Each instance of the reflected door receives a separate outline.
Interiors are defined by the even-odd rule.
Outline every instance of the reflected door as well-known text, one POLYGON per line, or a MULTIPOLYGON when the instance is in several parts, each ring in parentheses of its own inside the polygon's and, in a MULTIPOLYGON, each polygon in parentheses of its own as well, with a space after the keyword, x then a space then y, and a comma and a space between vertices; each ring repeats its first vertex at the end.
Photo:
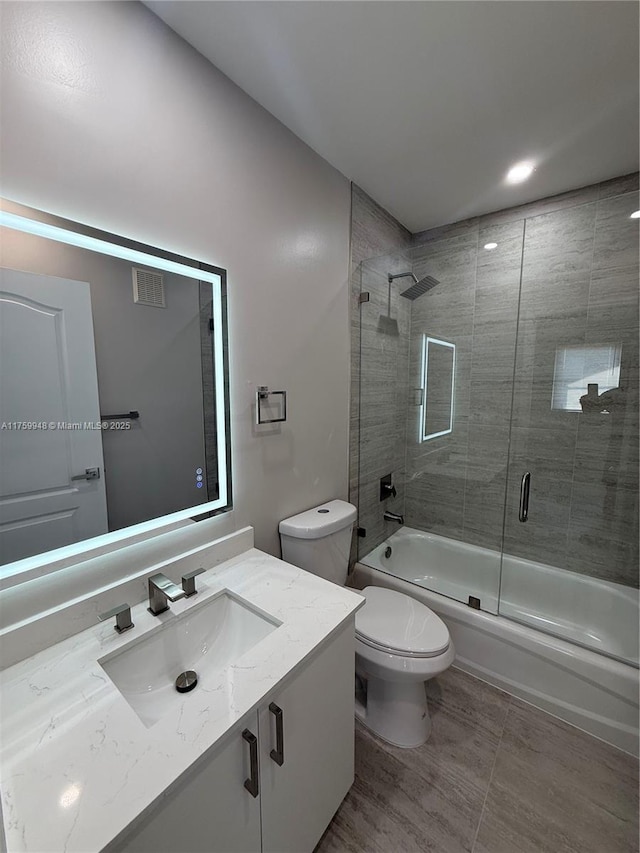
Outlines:
POLYGON ((634 657, 625 647, 623 624, 634 622, 637 643, 637 619, 623 615, 628 590, 634 590, 638 583, 638 281, 637 222, 629 217, 638 207, 637 194, 633 193, 531 218, 526 221, 518 329, 500 603, 500 613, 568 639, 623 658, 634 657))
POLYGON ((104 533, 108 531, 101 429, 89 283, 2 269, 0 281, 0 361, 2 368, 0 398, 0 562, 6 563, 104 533))

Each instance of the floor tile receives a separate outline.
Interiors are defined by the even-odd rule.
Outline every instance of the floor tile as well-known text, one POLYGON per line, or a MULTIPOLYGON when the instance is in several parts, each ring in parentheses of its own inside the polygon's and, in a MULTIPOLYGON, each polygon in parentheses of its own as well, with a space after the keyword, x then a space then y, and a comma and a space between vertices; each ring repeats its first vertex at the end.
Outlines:
MULTIPOLYGON (((386 850, 433 851, 440 853, 458 853, 470 851, 485 794, 469 779, 448 773, 442 765, 411 767, 366 730, 357 730, 356 771, 358 788, 379 810, 385 821, 392 821, 394 847, 387 846, 386 850)), ((414 750, 401 750, 408 754, 414 750)))
POLYGON ((638 850, 638 763, 632 757, 514 698, 510 706, 476 843, 473 853, 631 853, 638 850))
POLYGON ((400 749, 385 743, 356 723, 356 780, 314 853, 576 853, 638 853, 638 762, 630 756, 453 667, 438 678, 427 682, 427 696, 434 729, 428 743, 417 749, 400 749))
POLYGON ((507 711, 512 699, 509 694, 453 666, 441 675, 426 682, 426 690, 432 717, 436 717, 444 711, 458 717, 467 724, 486 729, 494 735, 501 735, 505 722, 507 711))
POLYGON ((510 698, 502 692, 458 670, 451 669, 441 677, 428 682, 429 702, 433 728, 429 742, 416 749, 401 749, 383 742, 358 723, 356 727, 356 781, 318 847, 316 853, 336 853, 341 850, 357 853, 381 850, 385 853, 400 851, 431 851, 439 853, 470 850, 475 836, 510 698))
POLYGON ((396 832, 395 826, 369 797, 360 791, 357 779, 340 808, 315 849, 314 853, 384 853, 397 849, 396 832))

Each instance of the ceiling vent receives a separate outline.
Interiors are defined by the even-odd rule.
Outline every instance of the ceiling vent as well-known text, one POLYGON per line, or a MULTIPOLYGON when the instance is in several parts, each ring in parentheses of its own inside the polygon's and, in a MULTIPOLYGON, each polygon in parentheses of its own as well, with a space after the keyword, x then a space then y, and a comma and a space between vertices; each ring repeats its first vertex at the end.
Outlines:
POLYGON ((138 304, 155 307, 165 308, 166 306, 164 282, 162 274, 157 272, 143 269, 132 268, 134 302, 138 304))

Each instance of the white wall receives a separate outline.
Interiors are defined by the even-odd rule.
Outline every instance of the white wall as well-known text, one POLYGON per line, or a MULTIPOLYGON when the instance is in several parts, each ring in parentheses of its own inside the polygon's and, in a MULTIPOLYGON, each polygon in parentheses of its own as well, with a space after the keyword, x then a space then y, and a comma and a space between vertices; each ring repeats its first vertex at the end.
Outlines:
POLYGON ((229 269, 229 293, 234 512, 217 520, 220 535, 250 523, 255 526, 257 547, 278 553, 277 523, 280 518, 330 498, 347 496, 349 183, 139 3, 2 3, 0 9, 2 38, 1 101, 2 147, 0 151, 3 196, 229 269), (289 418, 285 425, 260 436, 252 425, 254 392, 257 384, 288 390, 289 418))

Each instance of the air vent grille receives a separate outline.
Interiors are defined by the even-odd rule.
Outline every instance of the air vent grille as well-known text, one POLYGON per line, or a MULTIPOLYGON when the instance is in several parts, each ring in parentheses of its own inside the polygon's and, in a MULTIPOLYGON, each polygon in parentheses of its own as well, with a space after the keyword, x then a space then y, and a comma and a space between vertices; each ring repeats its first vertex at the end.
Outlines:
POLYGON ((138 304, 155 307, 166 308, 164 281, 162 274, 157 272, 143 269, 132 268, 134 302, 138 304))

